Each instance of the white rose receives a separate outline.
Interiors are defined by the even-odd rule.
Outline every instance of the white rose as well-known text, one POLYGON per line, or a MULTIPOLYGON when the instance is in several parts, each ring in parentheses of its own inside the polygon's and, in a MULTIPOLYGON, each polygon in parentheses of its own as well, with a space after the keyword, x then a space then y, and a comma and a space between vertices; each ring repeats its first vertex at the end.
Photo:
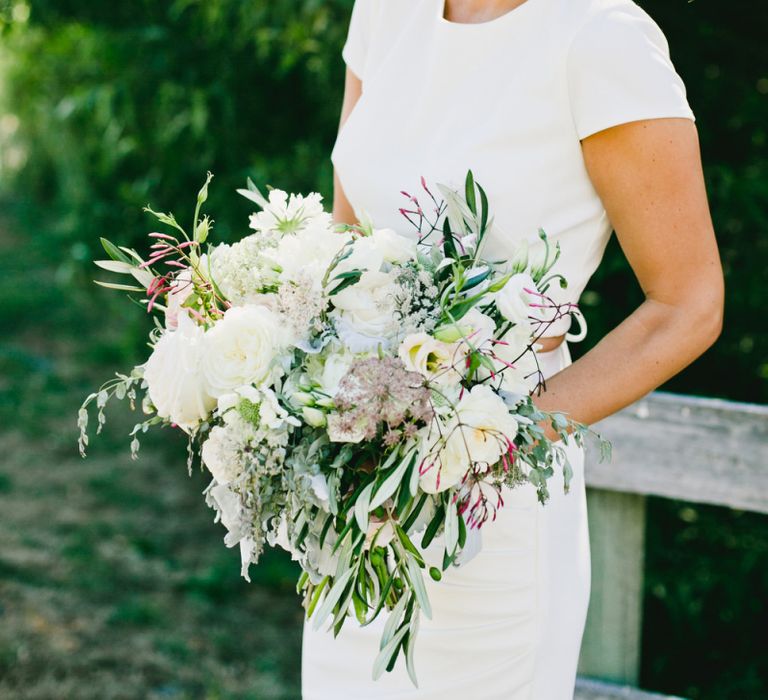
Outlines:
POLYGON ((209 433, 208 437, 202 446, 201 451, 202 461, 219 484, 226 484, 238 478, 242 473, 243 469, 240 446, 238 442, 226 427, 216 426, 209 433))
POLYGON ((149 397, 159 416, 169 420, 188 432, 207 417, 217 403, 210 390, 202 366, 206 351, 205 344, 205 330, 191 320, 186 312, 178 314, 176 330, 168 331, 161 337, 143 368, 149 397))
POLYGON ((372 235, 368 236, 356 237, 351 248, 351 252, 348 256, 341 260, 333 272, 333 274, 355 270, 375 272, 380 272, 385 262, 384 255, 377 245, 372 235))
POLYGON ((454 415, 441 427, 445 442, 434 463, 423 471, 420 481, 422 489, 430 494, 443 491, 461 482, 472 464, 483 469, 496 464, 504 453, 508 452, 511 443, 518 431, 518 425, 501 398, 487 385, 476 385, 460 399, 454 415))
POLYGON ((461 366, 463 355, 457 344, 451 344, 440 341, 423 332, 409 334, 402 342, 398 351, 398 355, 407 369, 420 374, 426 378, 439 384, 453 384, 459 382, 462 375, 454 367, 461 366))
POLYGON ((203 362, 204 371, 212 394, 218 397, 244 385, 261 382, 267 379, 283 339, 283 333, 277 315, 266 307, 250 305, 228 309, 223 317, 206 334, 206 350, 203 362))
POLYGON ((374 230, 370 238, 372 244, 375 250, 379 252, 384 260, 389 263, 403 263, 416 258, 416 253, 417 249, 415 240, 408 238, 397 233, 393 229, 387 228, 374 230))
POLYGON ((495 294, 494 301, 499 311, 505 319, 515 324, 528 325, 530 316, 537 317, 536 308, 530 305, 540 303, 540 298, 536 293, 536 284, 528 273, 519 273, 511 276, 502 289, 495 294))
POLYGON ((335 308, 332 314, 338 321, 337 330, 342 341, 355 352, 375 349, 380 344, 387 348, 392 336, 396 333, 398 326, 395 319, 395 294, 397 288, 390 274, 377 271, 368 271, 363 273, 358 282, 330 298, 335 308))
POLYGON ((182 309, 182 305, 188 299, 194 288, 191 270, 188 268, 181 271, 170 284, 171 289, 168 293, 167 298, 165 314, 165 322, 166 328, 172 329, 176 329, 178 325, 178 317, 182 309))

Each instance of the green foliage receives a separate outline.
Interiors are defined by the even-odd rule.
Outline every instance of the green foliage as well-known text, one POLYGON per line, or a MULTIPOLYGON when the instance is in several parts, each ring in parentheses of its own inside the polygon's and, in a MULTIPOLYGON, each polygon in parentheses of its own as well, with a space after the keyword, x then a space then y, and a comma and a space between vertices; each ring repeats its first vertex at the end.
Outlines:
POLYGON ((738 700, 767 697, 768 662, 763 643, 768 617, 768 518, 740 511, 651 498, 648 502, 645 596, 641 682, 644 687, 661 688, 670 693, 694 700, 738 700))
POLYGON ((18 121, 12 140, 25 161, 15 181, 16 190, 65 212, 64 233, 91 246, 95 235, 116 230, 140 233, 149 225, 140 208, 161 195, 164 209, 179 209, 207 170, 223 174, 214 193, 216 211, 225 211, 224 234, 233 221, 242 221, 248 204, 237 202, 241 210, 232 212, 232 190, 250 174, 261 183, 277 183, 288 189, 330 188, 331 167, 327 157, 337 123, 343 66, 338 55, 350 2, 239 2, 232 0, 136 0, 112 6, 85 2, 34 2, 29 21, 6 26, 3 59, 6 84, 4 101, 18 121))

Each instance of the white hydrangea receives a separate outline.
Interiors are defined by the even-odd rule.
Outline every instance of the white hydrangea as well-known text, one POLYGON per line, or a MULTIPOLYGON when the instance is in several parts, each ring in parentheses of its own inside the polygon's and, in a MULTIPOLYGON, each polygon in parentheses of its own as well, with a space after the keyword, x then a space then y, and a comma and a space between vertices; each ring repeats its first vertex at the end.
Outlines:
POLYGON ((210 254, 204 257, 201 266, 204 272, 209 273, 219 289, 232 304, 236 306, 252 303, 258 303, 263 293, 273 287, 277 282, 277 276, 273 268, 273 262, 265 253, 273 248, 276 242, 274 238, 253 234, 233 244, 220 244, 211 249, 210 254))

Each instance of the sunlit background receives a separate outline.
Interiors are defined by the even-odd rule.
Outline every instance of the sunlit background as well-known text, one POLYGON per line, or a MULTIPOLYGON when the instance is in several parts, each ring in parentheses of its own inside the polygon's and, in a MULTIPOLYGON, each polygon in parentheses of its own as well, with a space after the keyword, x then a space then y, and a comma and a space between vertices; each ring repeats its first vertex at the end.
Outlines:
MULTIPOLYGON (((233 193, 247 178, 293 191, 319 190, 330 200, 332 173, 329 156, 337 126, 344 69, 340 53, 353 0, 119 0, 0 0, 0 451, 0 698, 299 698, 300 609, 291 562, 271 553, 254 572, 251 585, 240 580, 238 552, 227 550, 200 493, 206 481, 198 472, 187 478, 179 436, 166 432, 145 440, 139 462, 129 460, 127 433, 134 422, 128 410, 116 411, 85 462, 76 453, 75 411, 83 397, 113 372, 143 360, 149 321, 138 306, 92 284, 100 236, 138 246, 154 224, 141 209, 146 204, 192 219, 195 195, 208 169, 215 173, 208 210, 216 217, 215 237, 229 241, 245 233, 249 203, 233 193)), ((768 47, 768 5, 750 0, 642 0, 666 33, 698 122, 711 202, 728 282, 726 327, 717 345, 665 389, 682 393, 768 403, 768 292, 768 47)), ((768 697, 768 612, 768 522, 765 517, 728 509, 651 499, 648 514, 641 686, 696 699, 749 700, 768 697)), ((639 290, 615 242, 582 300, 591 335, 573 353, 582 353, 642 300, 639 290)))

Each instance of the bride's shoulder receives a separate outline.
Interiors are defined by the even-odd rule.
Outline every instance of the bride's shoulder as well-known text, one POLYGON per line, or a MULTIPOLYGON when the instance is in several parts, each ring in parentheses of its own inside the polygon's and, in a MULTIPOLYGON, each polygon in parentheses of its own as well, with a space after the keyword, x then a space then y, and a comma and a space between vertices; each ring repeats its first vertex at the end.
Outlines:
POLYGON ((559 7, 572 13, 568 18, 568 34, 562 43, 565 48, 565 64, 570 104, 580 139, 616 124, 659 117, 694 117, 687 100, 685 86, 672 61, 666 37, 657 23, 632 0, 568 0, 567 9, 564 2, 559 7))
POLYGON ((638 33, 660 33, 661 31, 657 24, 649 14, 633 0, 559 0, 559 11, 574 36, 587 36, 591 39, 608 40, 638 33))

